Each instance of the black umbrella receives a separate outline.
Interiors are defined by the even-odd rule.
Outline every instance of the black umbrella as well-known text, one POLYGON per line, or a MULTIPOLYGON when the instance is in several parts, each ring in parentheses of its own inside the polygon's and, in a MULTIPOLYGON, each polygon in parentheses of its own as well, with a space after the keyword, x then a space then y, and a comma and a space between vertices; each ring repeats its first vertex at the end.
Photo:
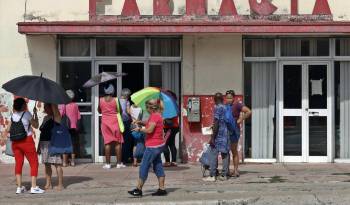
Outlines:
POLYGON ((3 85, 2 88, 9 92, 13 93, 15 95, 28 98, 29 99, 47 103, 58 104, 68 104, 71 100, 67 95, 65 91, 60 85, 53 81, 42 77, 43 76, 22 76, 11 80, 3 85))
POLYGON ((127 75, 126 73, 112 72, 103 72, 99 74, 95 76, 94 76, 83 85, 83 87, 88 88, 93 87, 99 84, 107 82, 119 78, 117 77, 121 77, 127 75))

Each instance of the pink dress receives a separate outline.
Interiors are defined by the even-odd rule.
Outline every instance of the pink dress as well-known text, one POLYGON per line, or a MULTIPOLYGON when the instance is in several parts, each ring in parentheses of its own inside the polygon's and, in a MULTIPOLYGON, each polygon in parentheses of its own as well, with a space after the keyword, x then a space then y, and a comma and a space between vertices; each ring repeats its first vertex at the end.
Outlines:
POLYGON ((104 144, 108 144, 112 142, 117 142, 122 143, 124 142, 122 133, 120 132, 118 123, 117 114, 117 110, 116 101, 117 100, 113 99, 109 102, 105 101, 106 100, 102 97, 99 101, 99 105, 101 110, 102 116, 101 129, 104 140, 104 144))
POLYGON ((82 119, 81 118, 81 117, 78 105, 76 103, 72 102, 66 105, 59 105, 59 110, 62 117, 65 113, 66 114, 70 121, 71 125, 70 124, 70 129, 76 129, 78 128, 77 125, 78 120, 82 119))

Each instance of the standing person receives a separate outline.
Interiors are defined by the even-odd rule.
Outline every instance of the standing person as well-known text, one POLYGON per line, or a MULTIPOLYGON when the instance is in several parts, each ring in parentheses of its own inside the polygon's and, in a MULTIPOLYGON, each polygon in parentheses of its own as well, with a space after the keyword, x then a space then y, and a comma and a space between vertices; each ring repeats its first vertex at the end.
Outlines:
MULTIPOLYGON (((131 134, 132 135, 134 140, 133 157, 133 166, 136 167, 138 166, 138 160, 142 159, 145 148, 144 141, 144 134, 140 132, 132 131, 131 134)), ((131 129, 133 130, 134 129, 138 126, 137 122, 141 121, 143 117, 143 113, 142 108, 134 104, 132 104, 130 108, 130 115, 132 119, 131 129)))
POLYGON ((163 136, 163 121, 162 116, 160 112, 160 107, 157 100, 150 100, 146 103, 147 111, 151 114, 147 122, 144 127, 140 128, 140 127, 134 129, 133 131, 136 131, 146 133, 145 145, 146 147, 141 164, 139 170, 139 175, 138 184, 136 188, 127 192, 131 195, 141 197, 142 195, 142 190, 143 186, 147 179, 150 166, 153 164, 153 168, 154 172, 158 179, 159 184, 159 188, 156 192, 151 195, 156 196, 163 196, 167 195, 165 188, 165 175, 164 170, 162 164, 161 155, 163 151, 165 143, 163 136))
POLYGON ((114 87, 111 83, 104 88, 105 97, 100 98, 99 103, 98 112, 102 114, 101 127, 101 131, 103 136, 105 148, 105 156, 106 164, 102 167, 105 169, 111 169, 111 146, 113 145, 115 146, 115 150, 117 161, 117 169, 126 167, 122 162, 122 150, 123 136, 120 130, 118 121, 117 114, 121 110, 118 110, 116 99, 113 95, 115 91, 114 87))
POLYGON ((67 167, 70 163, 71 166, 75 166, 75 163, 76 153, 79 153, 80 144, 79 139, 79 135, 78 122, 81 118, 81 117, 78 105, 74 102, 73 101, 75 95, 74 91, 70 90, 65 91, 71 100, 70 104, 64 105, 60 105, 59 108, 62 118, 65 114, 69 120, 70 124, 68 126, 72 141, 73 147, 73 151, 71 155, 71 160, 69 164, 68 159, 68 154, 63 154, 63 167, 67 167))
POLYGON ((34 116, 33 117, 30 112, 26 111, 27 107, 26 102, 24 98, 18 98, 14 100, 13 107, 13 113, 11 117, 11 121, 6 131, 10 133, 10 137, 13 136, 24 135, 23 139, 12 141, 12 149, 14 154, 15 160, 15 171, 17 186, 16 194, 20 194, 25 192, 26 190, 24 186, 22 186, 22 170, 24 161, 24 157, 26 157, 28 161, 31 168, 30 174, 31 176, 31 186, 30 193, 35 194, 41 194, 45 192, 45 191, 39 188, 36 183, 37 179, 38 171, 38 158, 33 137, 33 131, 31 127, 38 128, 38 120, 37 111, 34 107, 33 111, 34 116), (24 128, 25 133, 21 133, 24 128))
POLYGON ((63 185, 63 172, 62 165, 63 161, 62 160, 61 155, 49 155, 49 148, 52 134, 52 130, 54 126, 54 123, 60 123, 61 119, 61 116, 56 105, 45 103, 44 108, 44 112, 47 114, 44 118, 42 123, 40 127, 40 141, 39 145, 42 158, 42 162, 45 166, 45 171, 46 181, 45 190, 52 189, 52 170, 51 165, 55 165, 58 181, 57 190, 60 191, 64 188, 63 185))
POLYGON ((210 176, 202 180, 207 181, 216 181, 216 175, 218 163, 218 154, 221 153, 223 164, 223 169, 219 180, 225 180, 229 177, 230 149, 230 145, 228 133, 228 129, 225 120, 225 113, 226 109, 224 103, 223 105, 224 99, 222 93, 216 93, 214 97, 215 104, 214 113, 214 118, 213 133, 209 143, 212 147, 213 153, 213 158, 210 163, 210 176))
POLYGON ((131 104, 129 99, 131 94, 131 91, 127 88, 123 88, 121 92, 120 103, 122 112, 121 114, 125 129, 123 134, 124 144, 123 142, 122 153, 122 160, 124 163, 128 163, 132 157, 133 141, 130 128, 132 120, 130 114, 130 110, 131 104))
MULTIPOLYGON (((240 131, 240 125, 243 121, 251 116, 251 110, 246 106, 237 100, 234 100, 235 94, 234 90, 228 90, 226 93, 226 102, 227 104, 232 106, 233 117, 237 120, 237 127, 240 131)), ((239 164, 238 145, 239 139, 239 135, 236 137, 232 137, 230 138, 231 144, 231 150, 233 157, 233 161, 234 169, 232 173, 230 175, 235 177, 239 177, 239 173, 238 168, 239 164)))
MULTIPOLYGON (((175 142, 176 140, 176 136, 179 131, 179 120, 177 115, 176 117, 169 119, 165 119, 164 122, 164 131, 168 137, 166 139, 166 145, 164 151, 165 162, 164 166, 166 167, 173 166, 177 166, 176 159, 177 161, 177 150, 175 142), (171 152, 171 162, 170 159, 170 154, 171 152), (169 151, 170 148, 170 152, 169 151)), ((177 101, 177 97, 175 93, 169 90, 165 91, 167 92, 173 97, 175 101, 177 101)))

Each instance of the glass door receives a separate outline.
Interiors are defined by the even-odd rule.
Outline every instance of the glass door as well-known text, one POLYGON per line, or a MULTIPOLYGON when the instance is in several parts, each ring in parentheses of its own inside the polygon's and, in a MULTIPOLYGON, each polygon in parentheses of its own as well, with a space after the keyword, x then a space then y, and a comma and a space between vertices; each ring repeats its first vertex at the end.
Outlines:
POLYGON ((330 140, 330 110, 329 93, 330 89, 329 67, 328 63, 304 63, 286 62, 281 65, 281 79, 282 105, 281 120, 280 127, 282 128, 280 138, 280 149, 282 152, 282 158, 283 162, 327 162, 330 148, 329 144, 330 140))
MULTIPOLYGON (((94 133, 95 137, 95 158, 96 162, 104 162, 104 143, 102 134, 100 129, 101 119, 102 115, 97 112, 99 101, 100 98, 104 96, 104 86, 110 84, 114 85, 115 91, 114 95, 119 97, 123 88, 130 88, 131 92, 135 92, 143 88, 145 84, 144 73, 144 63, 131 62, 103 61, 99 61, 95 63, 95 67, 94 74, 96 75, 102 72, 122 72, 127 74, 127 75, 108 82, 95 87, 94 92, 95 93, 94 98, 94 109, 95 115, 94 119, 95 129, 94 133)), ((128 155, 132 156, 132 149, 133 143, 126 139, 123 145, 123 155, 128 155)), ((114 162, 116 161, 114 149, 111 149, 111 154, 112 156, 111 161, 114 162)))
MULTIPOLYGON (((115 89, 115 93, 112 95, 116 97, 118 93, 120 85, 120 79, 116 79, 116 80, 109 81, 108 83, 104 83, 99 85, 95 87, 95 104, 94 108, 95 116, 95 149, 95 156, 96 162, 103 162, 104 160, 104 142, 102 134, 100 127, 101 123, 101 119, 102 115, 98 112, 99 99, 104 96, 104 87, 109 84, 113 85, 115 89)), ((121 72, 120 66, 118 62, 96 62, 94 75, 96 75, 103 72, 121 72)), ((112 160, 115 161, 115 154, 114 149, 111 149, 112 160)))

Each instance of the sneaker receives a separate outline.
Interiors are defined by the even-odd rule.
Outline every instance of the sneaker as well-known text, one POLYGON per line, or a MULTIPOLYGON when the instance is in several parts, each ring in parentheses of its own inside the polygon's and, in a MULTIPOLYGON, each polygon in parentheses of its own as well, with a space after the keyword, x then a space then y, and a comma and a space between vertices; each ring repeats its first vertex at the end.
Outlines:
POLYGON ((167 191, 166 190, 158 189, 156 192, 152 193, 152 196, 166 196, 167 195, 167 191))
POLYGON ((26 190, 27 189, 23 186, 21 187, 17 187, 16 194, 20 194, 25 192, 26 190))
POLYGON ((101 168, 106 169, 111 169, 111 164, 106 164, 101 168))
POLYGON ((38 187, 32 187, 30 191, 31 194, 41 194, 45 193, 45 191, 41 189, 37 186, 38 187))
POLYGON ((117 164, 116 168, 118 169, 127 167, 122 163, 118 164, 117 164))
POLYGON ((212 177, 210 176, 202 179, 204 180, 202 181, 211 182, 215 182, 216 181, 216 177, 212 177))
POLYGON ((137 197, 142 197, 142 190, 140 190, 136 188, 136 189, 129 191, 127 192, 131 195, 137 197))

